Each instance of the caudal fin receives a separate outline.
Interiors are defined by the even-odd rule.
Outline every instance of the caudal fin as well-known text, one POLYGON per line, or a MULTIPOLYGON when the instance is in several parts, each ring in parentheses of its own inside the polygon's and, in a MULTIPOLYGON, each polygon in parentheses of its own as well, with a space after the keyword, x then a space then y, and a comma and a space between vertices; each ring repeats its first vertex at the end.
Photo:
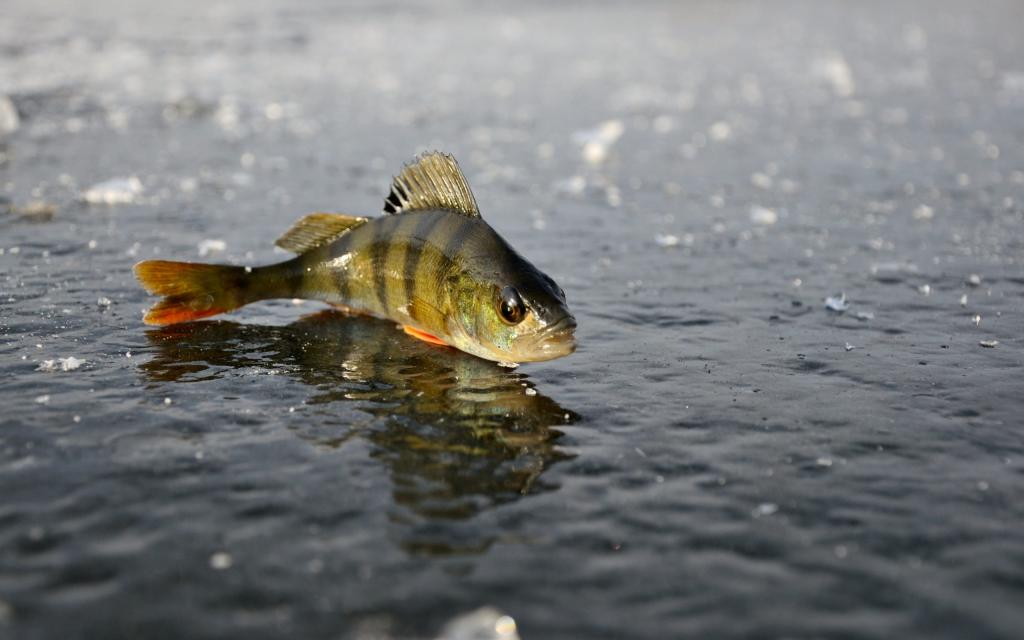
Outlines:
POLYGON ((143 286, 149 293, 166 296, 147 312, 144 318, 145 323, 153 325, 165 325, 186 322, 208 317, 236 309, 247 303, 246 295, 247 273, 244 267, 154 260, 147 260, 134 265, 134 273, 143 286))

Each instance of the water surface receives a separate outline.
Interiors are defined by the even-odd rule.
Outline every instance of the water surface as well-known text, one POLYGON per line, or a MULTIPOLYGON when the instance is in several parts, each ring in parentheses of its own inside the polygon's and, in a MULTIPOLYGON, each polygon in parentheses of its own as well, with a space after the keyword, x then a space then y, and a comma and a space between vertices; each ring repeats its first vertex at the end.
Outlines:
POLYGON ((522 638, 830 637, 1015 638, 1024 622, 1024 458, 1021 333, 1024 298, 1024 61, 1016 2, 991 2, 983 12, 959 3, 632 3, 628 6, 526 3, 509 15, 496 5, 289 4, 269 0, 242 7, 187 2, 144 9, 118 3, 13 3, 0 23, 0 88, 18 116, 0 137, 0 607, 0 635, 21 638, 433 638, 454 616, 489 605, 515 618, 522 638), (155 330, 140 323, 149 300, 131 277, 132 263, 154 257, 262 264, 283 259, 272 241, 304 213, 327 210, 374 216, 400 164, 433 147, 458 156, 488 222, 565 289, 579 324, 579 351, 569 358, 510 369, 410 339, 388 323, 284 301, 263 303, 214 321, 155 330), (119 205, 83 201, 93 184, 136 176, 141 189, 119 205), (829 312, 824 299, 843 293, 849 308, 829 312), (85 361, 61 372, 59 357, 85 361))

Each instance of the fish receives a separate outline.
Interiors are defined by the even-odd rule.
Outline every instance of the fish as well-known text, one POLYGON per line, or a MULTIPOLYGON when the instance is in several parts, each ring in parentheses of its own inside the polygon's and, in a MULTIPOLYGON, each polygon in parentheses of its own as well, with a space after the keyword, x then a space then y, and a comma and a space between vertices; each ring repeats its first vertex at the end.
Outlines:
POLYGON ((302 299, 322 301, 346 310, 394 322, 410 336, 432 344, 453 347, 469 354, 510 366, 559 358, 575 352, 577 322, 569 309, 563 288, 523 257, 482 218, 475 198, 454 156, 436 151, 419 155, 394 177, 380 216, 373 218, 336 213, 312 213, 299 220, 276 241, 276 245, 298 255, 288 261, 257 267, 155 260, 136 263, 133 273, 150 294, 164 296, 143 316, 146 325, 167 325, 189 322, 229 312, 254 302, 272 299, 302 299))

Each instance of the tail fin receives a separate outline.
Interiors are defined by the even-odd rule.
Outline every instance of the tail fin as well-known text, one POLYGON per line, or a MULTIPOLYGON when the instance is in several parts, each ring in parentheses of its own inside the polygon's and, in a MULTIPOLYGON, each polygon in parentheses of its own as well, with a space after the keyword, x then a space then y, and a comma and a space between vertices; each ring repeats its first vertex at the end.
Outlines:
POLYGON ((153 325, 165 325, 191 321, 212 316, 239 308, 249 301, 246 295, 247 274, 245 267, 153 260, 148 260, 135 264, 134 271, 142 286, 152 294, 166 296, 147 312, 144 318, 145 323, 153 325))

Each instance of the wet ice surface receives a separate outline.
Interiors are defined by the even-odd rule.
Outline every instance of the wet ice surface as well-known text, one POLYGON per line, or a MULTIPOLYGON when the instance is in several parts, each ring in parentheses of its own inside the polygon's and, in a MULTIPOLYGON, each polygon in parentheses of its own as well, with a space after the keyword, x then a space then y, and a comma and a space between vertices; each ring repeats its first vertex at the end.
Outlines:
POLYGON ((200 3, 158 7, 18 2, 1 22, 0 233, 0 630, 22 637, 177 637, 432 638, 484 607, 510 617, 523 638, 806 637, 1015 637, 1024 621, 1024 443, 1020 428, 1024 168, 1022 10, 1009 1, 980 12, 953 4, 912 2, 858 8, 822 3, 603 7, 527 5, 515 18, 469 4, 381 10, 369 5, 258 3, 247 12, 200 3), (281 259, 271 242, 301 214, 322 209, 373 215, 401 162, 434 147, 458 156, 489 222, 564 287, 580 324, 580 350, 570 358, 511 370, 411 341, 386 324, 318 313, 319 304, 266 303, 216 322, 152 331, 139 322, 148 300, 130 276, 133 262, 154 256, 258 264, 281 259), (82 199, 91 186, 134 176, 129 198, 82 199), (822 301, 843 292, 848 309, 835 314, 822 301))

